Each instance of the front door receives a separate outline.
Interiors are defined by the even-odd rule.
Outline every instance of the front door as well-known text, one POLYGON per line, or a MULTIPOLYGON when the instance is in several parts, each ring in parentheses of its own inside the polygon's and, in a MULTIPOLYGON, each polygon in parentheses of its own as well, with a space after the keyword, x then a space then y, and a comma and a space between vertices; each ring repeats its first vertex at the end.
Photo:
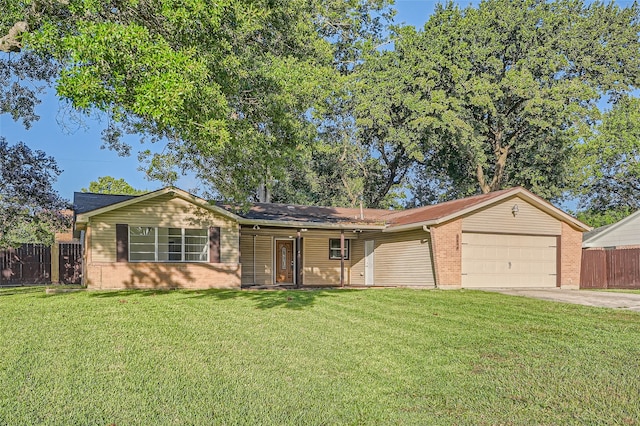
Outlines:
POLYGON ((293 246, 293 240, 276 240, 275 260, 276 268, 276 283, 294 283, 294 269, 293 246))

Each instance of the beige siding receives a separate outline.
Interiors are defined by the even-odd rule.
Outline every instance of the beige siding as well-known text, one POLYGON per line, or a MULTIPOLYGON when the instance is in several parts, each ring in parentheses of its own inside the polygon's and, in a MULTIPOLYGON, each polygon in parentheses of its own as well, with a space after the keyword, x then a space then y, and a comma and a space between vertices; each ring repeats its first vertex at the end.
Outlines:
POLYGON ((273 272, 272 268, 273 262, 272 256, 273 242, 273 237, 269 235, 252 235, 242 232, 240 241, 242 270, 242 284, 253 284, 266 285, 273 284, 273 272), (255 266, 255 276, 254 273, 254 264, 255 266))
MULTIPOLYGON (((303 243, 303 283, 306 285, 340 285, 340 260, 329 259, 329 238, 340 238, 339 232, 337 236, 330 236, 309 238, 305 236, 303 243)), ((344 272, 345 284, 349 283, 350 268, 351 260, 344 260, 345 267, 344 272)))
POLYGON ((238 229, 235 222, 225 217, 196 206, 184 200, 166 195, 137 203, 92 217, 90 223, 91 231, 91 256, 93 262, 116 262, 116 224, 127 224, 131 226, 172 227, 189 228, 207 228, 211 226, 221 227, 221 263, 239 263, 238 229))
POLYGON ((354 245, 352 262, 353 268, 351 274, 353 285, 364 285, 364 240, 375 240, 374 251, 375 256, 374 265, 374 285, 427 286, 431 287, 435 286, 431 248, 430 235, 422 230, 416 230, 398 233, 363 233, 354 245))
POLYGON ((463 218, 462 225, 462 231, 469 232, 504 233, 539 235, 561 235, 561 222, 553 217, 530 204, 526 201, 519 197, 514 197, 484 209, 475 212, 467 217, 463 218), (514 205, 518 206, 518 213, 514 216, 512 210, 514 205))
MULTIPOLYGON (((247 285, 253 284, 264 285, 274 284, 273 267, 273 250, 276 239, 295 239, 297 235, 297 229, 272 229, 268 228, 256 229, 248 227, 242 229, 240 240, 242 271, 242 284, 247 285), (255 258, 255 279, 254 276, 254 256, 255 258)), ((335 285, 340 285, 340 260, 329 260, 329 238, 340 238, 340 231, 309 230, 301 233, 303 244, 302 252, 303 258, 302 272, 304 285, 318 286, 335 285)), ((351 263, 348 259, 345 263, 345 284, 349 283, 350 269, 351 263)), ((357 234, 350 232, 345 234, 345 239, 351 240, 352 244, 356 242, 357 234)))
MULTIPOLYGON (((349 281, 350 285, 355 285, 360 286, 364 285, 364 241, 367 239, 374 239, 375 237, 371 236, 367 233, 363 232, 358 239, 351 241, 351 260, 350 277, 349 281)), ((379 235, 382 233, 376 232, 375 235, 379 235)))
POLYGON ((240 242, 241 246, 242 283, 246 285, 254 284, 259 285, 274 285, 273 257, 274 243, 276 239, 296 239, 297 230, 293 229, 274 229, 266 228, 255 230, 250 227, 246 227, 241 230, 240 242), (255 252, 254 249, 254 236, 255 238, 255 252), (255 276, 254 273, 254 263, 255 265, 255 276))

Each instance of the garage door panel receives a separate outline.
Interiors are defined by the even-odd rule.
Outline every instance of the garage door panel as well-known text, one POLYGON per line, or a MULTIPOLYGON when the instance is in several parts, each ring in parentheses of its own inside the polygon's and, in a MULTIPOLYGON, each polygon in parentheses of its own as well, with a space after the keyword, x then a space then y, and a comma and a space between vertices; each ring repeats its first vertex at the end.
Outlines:
POLYGON ((556 287, 556 257, 557 259, 556 237, 546 236, 510 235, 463 233, 462 238, 462 286, 469 288, 496 287, 556 287))
POLYGON ((506 247, 497 247, 496 251, 496 255, 495 259, 505 258, 509 253, 509 249, 506 247))

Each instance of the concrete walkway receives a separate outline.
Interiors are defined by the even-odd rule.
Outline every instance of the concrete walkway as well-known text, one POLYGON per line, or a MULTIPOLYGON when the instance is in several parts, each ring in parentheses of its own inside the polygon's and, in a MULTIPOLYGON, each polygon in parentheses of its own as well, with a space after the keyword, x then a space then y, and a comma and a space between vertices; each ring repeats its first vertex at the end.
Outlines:
POLYGON ((535 298, 539 299, 590 306, 623 309, 631 310, 640 312, 640 294, 636 294, 617 292, 607 292, 584 290, 541 289, 519 289, 494 288, 490 289, 481 289, 483 290, 497 292, 509 295, 535 298))

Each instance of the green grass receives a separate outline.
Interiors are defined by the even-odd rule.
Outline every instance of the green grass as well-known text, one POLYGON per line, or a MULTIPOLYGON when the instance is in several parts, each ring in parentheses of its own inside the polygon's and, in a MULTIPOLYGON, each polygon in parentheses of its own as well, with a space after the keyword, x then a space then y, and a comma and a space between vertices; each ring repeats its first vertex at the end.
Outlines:
POLYGON ((584 307, 473 291, 422 291, 402 290, 326 291, 80 292, 45 295, 43 288, 0 290, 0 424, 120 425, 141 424, 398 424, 638 424, 640 417, 640 313, 584 307))

